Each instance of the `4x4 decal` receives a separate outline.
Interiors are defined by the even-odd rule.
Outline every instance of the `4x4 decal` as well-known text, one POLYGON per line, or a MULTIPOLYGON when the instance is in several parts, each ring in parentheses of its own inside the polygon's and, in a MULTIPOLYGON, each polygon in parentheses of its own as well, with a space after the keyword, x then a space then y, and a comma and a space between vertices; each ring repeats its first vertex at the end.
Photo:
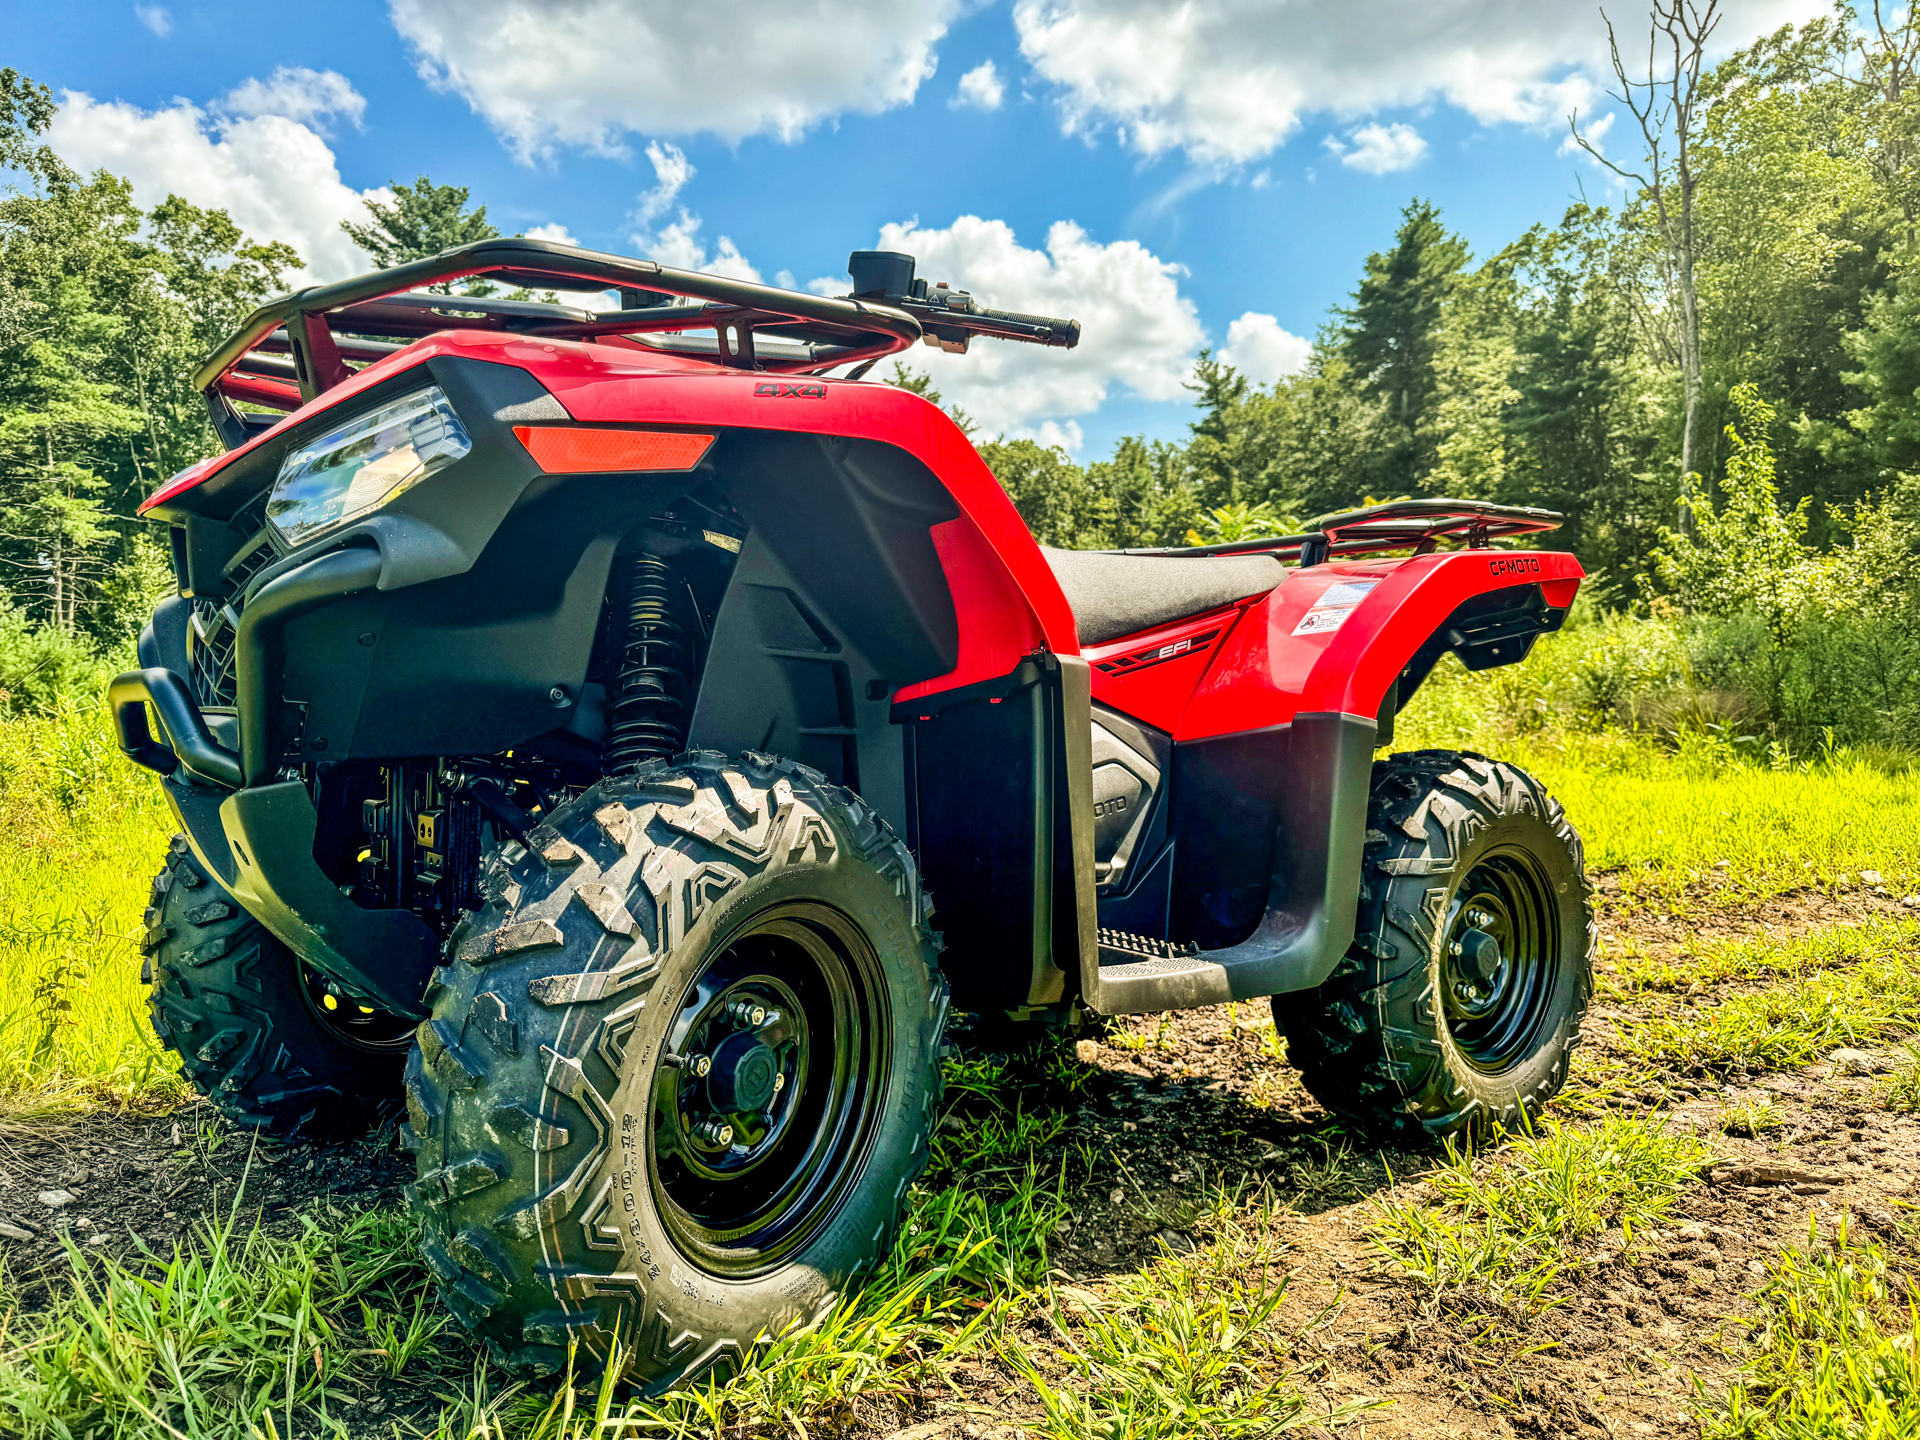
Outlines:
POLYGON ((827 393, 825 386, 819 383, 803 383, 780 381, 765 381, 756 383, 753 394, 757 397, 794 398, 825 398, 827 393))

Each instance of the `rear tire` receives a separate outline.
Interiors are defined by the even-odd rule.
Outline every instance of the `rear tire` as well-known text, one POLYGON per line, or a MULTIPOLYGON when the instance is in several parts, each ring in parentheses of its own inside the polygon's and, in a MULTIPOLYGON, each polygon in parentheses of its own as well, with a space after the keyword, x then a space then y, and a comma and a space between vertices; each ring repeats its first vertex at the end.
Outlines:
POLYGON ((483 910, 455 931, 408 1069, 408 1142, 417 1152, 419 1179, 408 1195, 423 1224, 423 1252, 451 1311, 509 1367, 542 1371, 619 1355, 623 1376, 654 1392, 691 1377, 732 1372, 762 1337, 822 1316, 849 1282, 888 1256, 912 1183, 924 1169, 942 1087, 938 1059, 948 999, 912 854, 858 798, 796 763, 699 751, 596 786, 531 834, 482 863, 483 910))
POLYGON ((400 1018, 370 1013, 337 998, 329 1012, 325 983, 304 968, 291 950, 265 930, 198 862, 182 836, 174 836, 166 865, 153 881, 143 943, 142 981, 149 986, 150 1022, 162 1043, 178 1055, 186 1078, 231 1120, 283 1138, 336 1139, 363 1133, 401 1110, 402 1074, 413 1028, 400 1018))
POLYGON ((1273 1010, 1308 1090, 1330 1111, 1370 1133, 1407 1145, 1476 1137, 1520 1126, 1563 1087, 1591 989, 1593 935, 1581 840, 1541 784, 1514 766, 1469 753, 1426 751, 1398 754, 1374 767, 1355 941, 1328 980, 1316 991, 1274 997, 1273 1010))

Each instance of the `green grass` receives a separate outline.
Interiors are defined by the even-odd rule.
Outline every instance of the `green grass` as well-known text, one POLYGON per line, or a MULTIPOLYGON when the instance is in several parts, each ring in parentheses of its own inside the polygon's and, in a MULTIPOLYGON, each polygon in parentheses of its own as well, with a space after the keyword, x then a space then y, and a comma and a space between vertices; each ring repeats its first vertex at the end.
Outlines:
POLYGON ((1893 1111, 1915 1112, 1921 1109, 1921 1045, 1911 1043, 1902 1048, 1900 1060, 1879 1087, 1879 1097, 1884 1108, 1893 1111))
POLYGON ((392 1330, 398 1317, 401 1341, 429 1346, 437 1332, 437 1306, 424 1295, 410 1221, 387 1211, 303 1216, 298 1237, 277 1240, 240 1227, 232 1216, 164 1256, 126 1263, 85 1257, 69 1243, 73 1280, 47 1311, 15 1317, 0 1359, 0 1433, 25 1436, 260 1435, 267 1416, 283 1434, 339 1434, 338 1413, 392 1372, 392 1330))
POLYGON ((1693 994, 1730 982, 1786 976, 1801 979, 1823 970, 1840 969, 1873 960, 1915 956, 1921 929, 1915 918, 1874 916, 1863 922, 1829 925, 1788 937, 1763 936, 1704 944, 1687 941, 1670 957, 1650 955, 1638 949, 1623 948, 1606 955, 1596 979, 1601 992, 1610 999, 1627 1000, 1643 992, 1693 994))
POLYGON ((102 711, 87 708, 49 718, 0 719, 0 894, 0 1110, 30 1113, 107 1102, 167 1103, 179 1095, 177 1072, 151 1035, 139 978, 138 944, 150 878, 162 860, 172 821, 153 776, 126 762, 111 740, 102 711))
POLYGON ((1450 660, 1430 679, 1398 721, 1395 749, 1470 749, 1511 761, 1536 775, 1560 802, 1584 840, 1589 870, 1615 871, 1627 897, 1669 903, 1706 884, 1719 899, 1736 900, 1831 884, 1875 870, 1895 894, 1912 894, 1917 888, 1917 816, 1921 811, 1921 776, 1910 755, 1866 754, 1841 746, 1804 761, 1750 754, 1707 733, 1692 732, 1659 739, 1612 730, 1591 732, 1550 723, 1526 730, 1514 719, 1536 714, 1520 702, 1534 682, 1528 665, 1469 676, 1450 660))
POLYGON ((1921 1431, 1921 1328, 1917 1324, 1913 1254, 1891 1257, 1882 1245, 1850 1235, 1845 1219, 1831 1245, 1822 1243, 1811 1229, 1808 1246, 1789 1249, 1774 1262, 1762 1287, 1751 1296, 1754 1307, 1740 1382, 1701 1408, 1702 1435, 1711 1438, 1909 1438, 1921 1431))
POLYGON ((1661 1070, 1687 1075, 1724 1077, 1735 1071, 1759 1073, 1810 1064, 1837 1047, 1871 1044, 1913 1032, 1918 1025, 1913 944, 1897 943, 1869 949, 1853 967, 1808 972, 1762 990, 1722 997, 1713 1007, 1683 1007, 1619 1026, 1621 1047, 1630 1057, 1661 1070))
POLYGON ((851 1402, 933 1388, 956 1358, 996 1354, 1043 1284, 1049 1235, 1063 1213, 1057 1187, 1030 1166, 1010 1184, 990 1192, 974 1185, 916 1192, 903 1233, 887 1263, 818 1324, 771 1340, 743 1375, 648 1402, 622 1398, 586 1379, 584 1398, 567 1381, 520 1385, 497 1373, 448 1323, 416 1254, 414 1222, 394 1211, 328 1209, 302 1217, 299 1235, 277 1239, 240 1225, 235 1212, 168 1253, 116 1260, 68 1248, 73 1281, 45 1311, 12 1314, 0 1346, 0 1434, 51 1436, 327 1436, 365 1434, 367 1398, 399 1395, 427 1405, 379 1423, 415 1435, 543 1436, 812 1434, 859 1425, 851 1402))
POLYGON ((1017 1361, 1040 1396, 1047 1418, 1039 1433, 1051 1437, 1256 1437, 1282 1434, 1307 1422, 1303 1398, 1289 1377, 1288 1336, 1275 1324, 1275 1313, 1287 1297, 1288 1280, 1244 1282, 1205 1265, 1165 1261, 1124 1281, 1073 1329, 1057 1326, 1066 1370, 1050 1381, 1023 1355, 1017 1361))
POLYGON ((1457 1153, 1428 1176, 1425 1200, 1387 1199, 1377 1204, 1370 1238, 1394 1268, 1424 1284, 1436 1300, 1458 1315, 1523 1321, 1563 1300, 1566 1286, 1589 1263, 1587 1246, 1612 1228, 1620 1233, 1620 1249, 1632 1250, 1638 1236, 1658 1224, 1710 1154, 1694 1138, 1667 1133, 1658 1121, 1615 1117, 1586 1128, 1549 1122, 1539 1134, 1519 1137, 1490 1154, 1457 1153))

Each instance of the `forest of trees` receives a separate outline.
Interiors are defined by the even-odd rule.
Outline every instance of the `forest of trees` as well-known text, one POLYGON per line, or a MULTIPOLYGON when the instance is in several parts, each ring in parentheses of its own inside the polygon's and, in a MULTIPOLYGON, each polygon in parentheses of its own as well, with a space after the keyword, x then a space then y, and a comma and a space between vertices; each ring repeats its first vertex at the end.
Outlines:
MULTIPOLYGON (((1559 509, 1605 609, 1711 620, 1673 665, 1709 672, 1734 626, 1748 625, 1771 656, 1766 722, 1788 725, 1784 687, 1855 697, 1864 665, 1875 674, 1874 735, 1903 739, 1912 729, 1917 413, 1916 23, 1911 11, 1863 19, 1844 2, 1830 16, 1768 36, 1717 65, 1616 76, 1640 135, 1617 126, 1604 163, 1625 179, 1624 205, 1578 207, 1477 258, 1434 205, 1416 198, 1321 331, 1302 373, 1262 387, 1203 351, 1192 375, 1197 415, 1181 443, 1129 438, 1089 465, 1028 439, 974 439, 1041 540, 1069 547, 1154 546, 1291 529, 1316 515, 1386 498, 1445 494, 1559 509), (1811 626, 1854 658, 1802 663, 1811 626)), ((243 237, 225 214, 172 198, 144 213, 121 177, 76 174, 42 141, 55 107, 44 85, 0 69, 0 240, 0 706, 42 704, 128 642, 168 575, 158 543, 134 507, 162 479, 217 448, 189 378, 197 359, 301 265, 292 249, 243 237)), ((497 233, 465 190, 420 178, 348 232, 382 266, 497 233)), ((1654 25, 1678 24, 1675 0, 1655 0, 1654 25)), ((926 381, 897 366, 896 380, 926 391, 926 381)), ((1625 55, 1647 37, 1622 32, 1625 55)))

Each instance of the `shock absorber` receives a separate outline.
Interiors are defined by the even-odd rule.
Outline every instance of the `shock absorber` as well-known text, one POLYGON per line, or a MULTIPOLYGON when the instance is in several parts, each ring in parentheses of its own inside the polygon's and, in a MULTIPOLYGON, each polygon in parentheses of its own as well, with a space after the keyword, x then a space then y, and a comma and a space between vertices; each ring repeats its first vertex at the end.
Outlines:
POLYGON ((673 570, 660 557, 644 551, 631 553, 627 569, 625 637, 608 737, 603 750, 603 770, 610 775, 631 773, 650 761, 675 756, 683 747, 690 657, 686 630, 675 615, 673 570))

